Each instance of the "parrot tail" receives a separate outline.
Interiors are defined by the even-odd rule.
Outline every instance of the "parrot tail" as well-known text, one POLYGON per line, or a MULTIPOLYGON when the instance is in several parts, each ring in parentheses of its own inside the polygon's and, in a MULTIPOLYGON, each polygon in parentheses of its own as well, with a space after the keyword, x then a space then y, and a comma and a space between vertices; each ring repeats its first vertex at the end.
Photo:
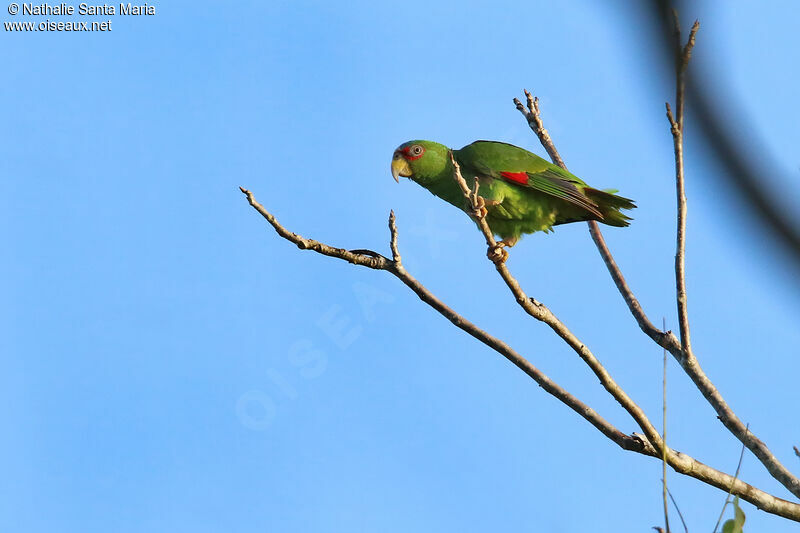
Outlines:
POLYGON ((627 227, 632 219, 621 212, 620 210, 628 210, 636 208, 634 201, 614 194, 617 190, 604 191, 588 187, 584 189, 584 194, 597 205, 603 216, 602 222, 608 225, 620 227, 627 227))

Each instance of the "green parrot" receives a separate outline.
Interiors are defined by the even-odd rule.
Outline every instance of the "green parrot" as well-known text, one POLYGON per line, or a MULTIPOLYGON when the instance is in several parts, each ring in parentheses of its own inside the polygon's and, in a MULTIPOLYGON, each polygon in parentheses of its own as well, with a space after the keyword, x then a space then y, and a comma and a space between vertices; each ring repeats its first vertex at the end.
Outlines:
MULTIPOLYGON (((490 141, 477 141, 458 150, 452 150, 453 156, 460 166, 462 175, 471 188, 476 177, 479 183, 479 195, 485 200, 485 207, 482 211, 490 228, 501 240, 498 244, 498 254, 503 261, 507 255, 501 247, 514 245, 522 235, 539 231, 550 232, 555 225, 592 220, 619 227, 628 227, 630 218, 620 211, 636 208, 633 201, 606 191, 590 187, 580 179, 563 169, 524 149, 507 143, 490 141)), ((394 152, 391 167, 393 178, 399 182, 398 176, 408 177, 436 196, 471 214, 463 193, 454 179, 454 168, 449 156, 451 149, 439 143, 423 140, 414 140, 402 144, 394 152)))

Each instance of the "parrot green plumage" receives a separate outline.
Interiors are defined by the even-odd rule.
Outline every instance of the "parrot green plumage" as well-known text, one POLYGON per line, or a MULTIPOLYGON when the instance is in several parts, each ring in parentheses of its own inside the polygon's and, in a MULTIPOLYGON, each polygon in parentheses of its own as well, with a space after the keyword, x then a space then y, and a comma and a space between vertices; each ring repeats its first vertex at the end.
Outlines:
MULTIPOLYGON (((628 226, 630 218, 620 211, 636 208, 632 200, 612 194, 617 191, 605 191, 592 188, 576 176, 532 153, 511 144, 491 141, 478 141, 452 152, 461 169, 462 175, 471 187, 477 176, 479 183, 479 195, 486 201, 486 219, 490 227, 505 245, 512 246, 522 235, 539 231, 550 232, 553 226, 566 223, 592 220, 619 227, 628 226)), ((393 178, 398 181, 398 176, 408 177, 438 197, 463 210, 469 212, 462 192, 453 176, 454 169, 449 157, 450 148, 432 141, 414 140, 403 144, 395 150, 391 166, 393 178)))

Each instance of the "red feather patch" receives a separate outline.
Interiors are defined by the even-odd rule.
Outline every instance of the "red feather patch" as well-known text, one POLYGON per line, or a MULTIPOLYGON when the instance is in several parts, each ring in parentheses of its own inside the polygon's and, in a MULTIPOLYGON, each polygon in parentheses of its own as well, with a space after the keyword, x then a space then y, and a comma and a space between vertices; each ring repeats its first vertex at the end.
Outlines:
POLYGON ((500 175, 509 181, 521 184, 528 184, 528 174, 525 172, 501 172, 500 175))

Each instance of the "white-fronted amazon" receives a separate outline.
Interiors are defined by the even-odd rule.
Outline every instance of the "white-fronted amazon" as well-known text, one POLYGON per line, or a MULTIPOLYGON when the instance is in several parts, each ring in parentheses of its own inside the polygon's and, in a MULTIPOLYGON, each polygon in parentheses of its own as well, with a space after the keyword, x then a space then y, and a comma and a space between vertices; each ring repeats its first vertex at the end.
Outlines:
MULTIPOLYGON (((511 144, 489 141, 477 141, 458 150, 451 150, 460 167, 462 175, 471 187, 477 176, 479 183, 479 194, 486 203, 486 219, 493 232, 501 239, 501 246, 513 246, 522 235, 539 231, 550 232, 553 226, 566 223, 593 220, 617 227, 628 226, 631 219, 620 211, 636 208, 633 201, 606 191, 593 188, 574 175, 534 154, 511 144)), ((438 197, 465 211, 470 212, 462 192, 453 176, 454 169, 449 157, 450 148, 432 141, 416 140, 404 143, 394 151, 391 168, 393 177, 398 181, 398 176, 408 177, 438 197)))

